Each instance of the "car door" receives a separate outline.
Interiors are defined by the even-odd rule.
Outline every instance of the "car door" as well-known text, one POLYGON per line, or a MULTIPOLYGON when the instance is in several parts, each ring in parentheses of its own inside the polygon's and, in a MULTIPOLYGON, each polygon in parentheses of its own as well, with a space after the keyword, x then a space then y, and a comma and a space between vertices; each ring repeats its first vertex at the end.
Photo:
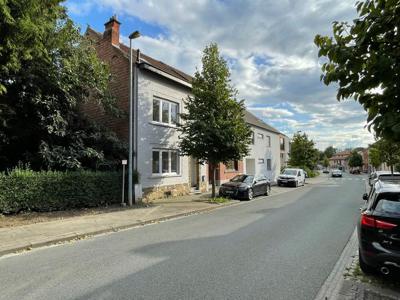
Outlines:
POLYGON ((256 195, 260 195, 265 193, 265 189, 266 181, 264 177, 262 176, 257 176, 254 183, 253 190, 254 194, 256 195))
POLYGON ((303 176, 305 175, 302 175, 303 172, 299 170, 297 172, 297 176, 296 180, 297 180, 299 186, 303 181, 303 176))

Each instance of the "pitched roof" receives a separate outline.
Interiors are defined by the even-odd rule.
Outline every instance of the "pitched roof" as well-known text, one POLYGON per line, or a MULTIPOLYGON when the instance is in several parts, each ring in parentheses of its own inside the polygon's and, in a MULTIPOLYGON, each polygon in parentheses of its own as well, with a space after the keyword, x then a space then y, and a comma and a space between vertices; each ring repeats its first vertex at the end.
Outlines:
MULTIPOLYGON (((184 81, 188 83, 192 82, 193 77, 161 61, 155 59, 145 54, 140 53, 141 62, 145 62, 153 67, 162 71, 174 77, 184 81)), ((89 26, 86 33, 96 37, 98 39, 102 39, 103 35, 93 29, 89 26)), ((121 43, 120 42, 119 47, 115 46, 118 49, 128 58, 129 52, 129 47, 121 43)), ((133 59, 136 60, 137 51, 135 50, 133 53, 133 59)))
POLYGON ((263 121, 248 111, 246 109, 245 114, 245 120, 247 123, 252 125, 266 130, 274 133, 281 134, 282 134, 280 131, 271 126, 267 124, 263 121))

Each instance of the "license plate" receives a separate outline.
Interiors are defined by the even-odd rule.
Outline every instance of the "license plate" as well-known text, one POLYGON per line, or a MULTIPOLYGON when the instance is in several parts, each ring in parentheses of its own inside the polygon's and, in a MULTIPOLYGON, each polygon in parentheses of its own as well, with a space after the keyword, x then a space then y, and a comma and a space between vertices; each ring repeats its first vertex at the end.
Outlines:
POLYGON ((287 180, 281 180, 282 183, 287 183, 287 180))
POLYGON ((225 191, 226 194, 233 194, 233 191, 225 191))

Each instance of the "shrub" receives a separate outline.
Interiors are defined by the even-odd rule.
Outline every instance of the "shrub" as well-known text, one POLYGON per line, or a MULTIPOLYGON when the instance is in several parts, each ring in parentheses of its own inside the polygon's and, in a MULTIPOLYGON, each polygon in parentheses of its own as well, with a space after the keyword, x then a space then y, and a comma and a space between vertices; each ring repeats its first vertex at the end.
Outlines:
POLYGON ((296 168, 303 169, 307 174, 309 178, 311 178, 315 177, 319 175, 319 172, 314 170, 312 170, 309 168, 305 166, 290 166, 283 168, 282 171, 286 168, 296 168))
MULTIPOLYGON (((37 211, 42 212, 47 211, 64 210, 76 208, 91 207, 97 207, 121 202, 122 175, 121 172, 104 172, 82 171, 71 172, 51 171, 43 171, 37 172, 30 170, 23 170, 18 168, 6 173, 0 173, 0 213, 6 214, 17 213, 23 211, 37 211)), ((138 176, 135 174, 134 182, 138 182, 138 176)))

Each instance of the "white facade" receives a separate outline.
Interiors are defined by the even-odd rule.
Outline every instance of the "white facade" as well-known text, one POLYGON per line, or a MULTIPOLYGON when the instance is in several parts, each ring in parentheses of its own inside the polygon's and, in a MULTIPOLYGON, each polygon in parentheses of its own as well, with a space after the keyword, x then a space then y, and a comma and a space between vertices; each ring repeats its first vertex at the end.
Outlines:
MULTIPOLYGON (((183 99, 186 99, 190 93, 190 88, 163 77, 146 70, 139 70, 138 79, 138 151, 137 155, 138 169, 140 176, 140 181, 143 188, 178 185, 183 183, 191 187, 193 180, 192 178, 196 172, 191 169, 198 167, 193 165, 193 160, 186 156, 179 156, 178 146, 179 134, 173 121, 175 115, 172 111, 178 110, 178 114, 184 110, 183 99), (159 113, 155 112, 154 104, 161 109, 159 113)), ((200 179, 206 174, 206 166, 199 166, 197 173, 200 179)))
POLYGON ((265 175, 270 181, 275 182, 277 177, 280 172, 280 143, 279 134, 266 130, 266 129, 251 125, 251 128, 254 133, 254 144, 250 144, 250 151, 248 155, 243 159, 244 167, 244 172, 248 174, 261 175, 265 175))

